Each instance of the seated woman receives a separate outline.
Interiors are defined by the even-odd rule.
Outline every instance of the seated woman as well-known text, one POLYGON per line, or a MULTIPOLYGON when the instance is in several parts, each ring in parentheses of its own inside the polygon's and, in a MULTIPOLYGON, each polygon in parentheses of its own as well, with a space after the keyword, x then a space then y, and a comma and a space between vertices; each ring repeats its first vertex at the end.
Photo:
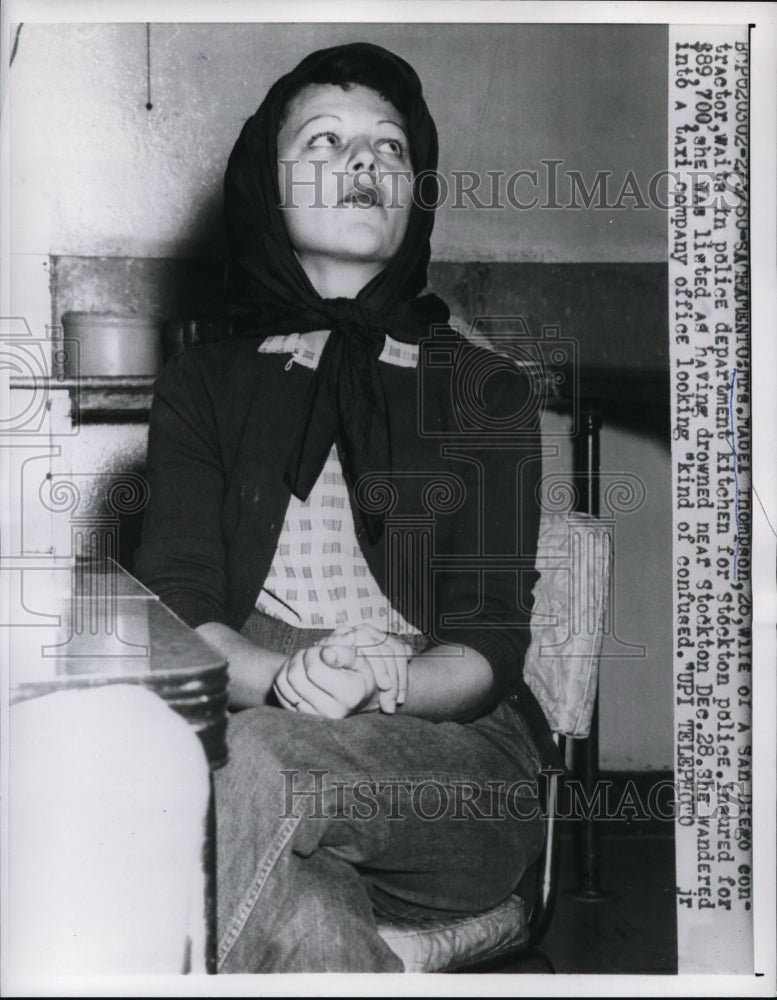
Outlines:
POLYGON ((358 43, 316 52, 275 83, 235 144, 226 173, 225 200, 231 254, 229 304, 235 334, 230 340, 190 350, 169 364, 156 384, 148 457, 151 499, 137 565, 140 578, 230 661, 230 762, 216 775, 219 959, 221 972, 401 971, 402 963, 376 932, 375 915, 478 912, 504 901, 540 850, 542 834, 533 788, 547 734, 542 714, 520 676, 528 640, 538 521, 538 428, 521 421, 532 386, 514 367, 465 341, 446 325, 450 313, 439 297, 421 294, 426 284, 437 182, 437 136, 417 76, 407 63, 375 45, 358 43))

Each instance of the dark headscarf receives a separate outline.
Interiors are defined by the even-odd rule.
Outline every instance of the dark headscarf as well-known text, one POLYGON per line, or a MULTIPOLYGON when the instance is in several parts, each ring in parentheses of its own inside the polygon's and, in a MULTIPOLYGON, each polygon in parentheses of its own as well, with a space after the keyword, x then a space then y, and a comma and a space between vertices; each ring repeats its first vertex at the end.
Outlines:
MULTIPOLYGON (((387 333, 405 343, 418 343, 432 324, 445 323, 450 315, 446 305, 434 295, 419 296, 426 285, 434 207, 438 199, 436 129, 422 94, 421 82, 410 65, 387 50, 368 43, 356 43, 314 52, 272 86, 257 112, 247 121, 230 156, 225 178, 225 210, 230 252, 228 307, 235 333, 261 337, 331 328, 310 392, 286 471, 286 482, 295 495, 305 500, 316 481, 332 445, 336 441, 346 479, 352 490, 360 476, 371 471, 390 472, 391 462, 388 412, 378 361, 387 333), (323 299, 312 286, 292 249, 281 212, 277 159, 277 136, 288 103, 305 85, 316 84, 363 84, 381 93, 403 115, 408 132, 415 179, 408 227, 401 246, 383 270, 353 298, 323 299)), ((373 543, 383 527, 378 519, 364 518, 373 543)))

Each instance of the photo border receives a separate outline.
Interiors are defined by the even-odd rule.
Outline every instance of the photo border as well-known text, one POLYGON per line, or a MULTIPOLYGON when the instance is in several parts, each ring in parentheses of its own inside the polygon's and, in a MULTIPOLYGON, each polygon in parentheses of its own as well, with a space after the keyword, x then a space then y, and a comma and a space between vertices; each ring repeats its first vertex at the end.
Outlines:
MULTIPOLYGON (((754 678, 761 690, 753 705, 754 771, 756 778, 753 790, 754 863, 763 872, 775 872, 775 638, 775 527, 777 523, 777 482, 775 478, 774 434, 777 427, 777 393, 768 376, 777 370, 775 290, 775 121, 777 117, 777 60, 775 4, 731 3, 658 3, 654 4, 466 2, 331 3, 322 16, 323 4, 237 2, 113 0, 97 5, 86 0, 59 2, 36 0, 5 0, 2 11, 0 94, 7 107, 8 59, 11 25, 19 21, 281 21, 342 21, 385 22, 406 20, 452 22, 506 21, 524 23, 659 23, 754 24, 751 36, 751 203, 755 208, 751 216, 753 485, 753 547, 752 554, 754 678)), ((775 981, 774 930, 775 892, 773 880, 756 888, 753 911, 756 970, 761 976, 530 977, 519 984, 539 996, 562 992, 583 995, 595 986, 596 995, 656 995, 658 991, 679 995, 773 996, 775 981)), ((303 995, 306 988, 320 995, 359 995, 365 987, 357 982, 361 977, 270 976, 257 983, 255 977, 212 977, 201 983, 176 977, 153 978, 145 994, 144 978, 56 983, 61 995, 153 995, 239 995, 232 991, 243 989, 290 996, 303 995)), ((371 978, 366 989, 376 995, 411 995, 420 990, 429 995, 475 995, 486 986, 491 995, 512 995, 517 987, 511 976, 436 978, 411 976, 371 978)), ((3 121, 0 137, 4 167, 0 169, 0 303, 9 301, 9 236, 8 125, 3 121)), ((0 710, 2 789, 7 789, 8 678, 4 671, 0 710)), ((7 458, 0 447, 0 481, 7 483, 0 497, 3 511, 8 509, 7 458)), ((1 417, 8 414, 8 372, 0 372, 1 417)), ((7 887, 8 864, 4 839, 0 881, 7 887)), ((7 795, 2 795, 2 830, 7 828, 7 795)))

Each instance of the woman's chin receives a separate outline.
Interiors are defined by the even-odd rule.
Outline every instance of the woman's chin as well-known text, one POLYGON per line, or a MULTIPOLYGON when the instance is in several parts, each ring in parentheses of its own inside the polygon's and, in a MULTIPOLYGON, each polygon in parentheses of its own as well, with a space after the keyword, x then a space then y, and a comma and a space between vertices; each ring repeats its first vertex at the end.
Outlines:
POLYGON ((340 241, 325 251, 321 256, 327 255, 338 262, 369 263, 387 263, 397 250, 387 247, 384 241, 377 239, 371 238, 371 234, 361 234, 352 239, 340 241))

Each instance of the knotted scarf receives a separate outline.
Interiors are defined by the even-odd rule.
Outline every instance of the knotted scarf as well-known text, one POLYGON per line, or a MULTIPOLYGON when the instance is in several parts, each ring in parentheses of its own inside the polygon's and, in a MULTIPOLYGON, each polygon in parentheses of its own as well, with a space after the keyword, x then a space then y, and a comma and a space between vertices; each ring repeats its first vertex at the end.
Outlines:
MULTIPOLYGON (((438 200, 437 161, 437 134, 416 73, 405 61, 376 45, 357 43, 314 52, 272 86, 258 110, 246 123, 231 154, 225 177, 225 212, 230 252, 228 306, 235 334, 263 337, 287 333, 331 329, 311 385, 285 473, 287 485, 299 499, 306 499, 318 477, 333 443, 337 443, 341 464, 352 493, 359 478, 367 472, 390 473, 392 466, 388 409, 378 361, 387 334, 404 343, 417 343, 429 333, 430 324, 444 324, 450 316, 446 304, 433 294, 419 297, 426 284, 434 206, 438 200), (403 117, 407 127, 414 173, 413 198, 406 234, 393 259, 353 298, 324 299, 316 292, 295 255, 281 214, 276 141, 288 101, 306 85, 315 84, 359 84, 371 87, 391 101, 403 117)), ((383 520, 373 515, 363 517, 371 542, 379 539, 383 520)))

